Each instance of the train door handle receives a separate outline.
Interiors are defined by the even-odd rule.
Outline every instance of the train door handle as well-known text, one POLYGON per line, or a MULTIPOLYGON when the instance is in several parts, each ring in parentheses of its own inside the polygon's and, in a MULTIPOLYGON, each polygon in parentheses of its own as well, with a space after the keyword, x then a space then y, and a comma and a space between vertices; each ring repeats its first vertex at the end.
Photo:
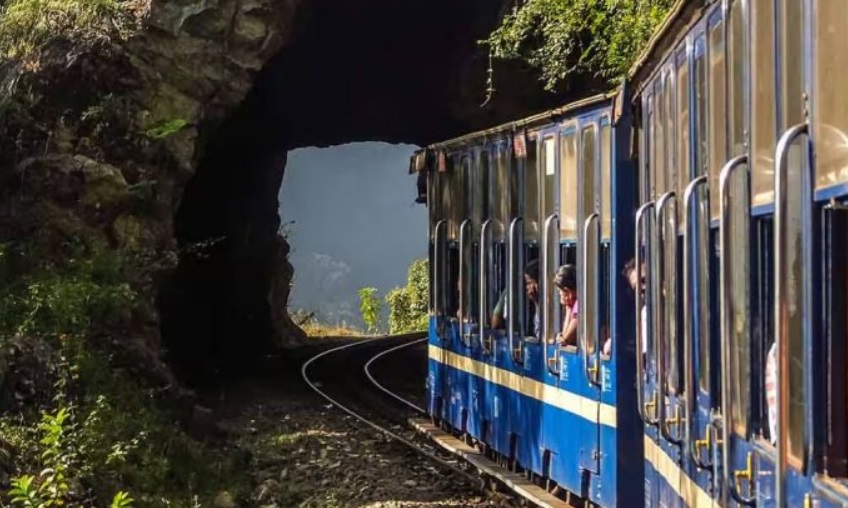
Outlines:
POLYGON ((749 494, 752 489, 753 473, 753 452, 748 452, 746 460, 746 468, 741 470, 734 471, 734 481, 737 492, 742 492, 742 483, 747 481, 749 488, 749 494))

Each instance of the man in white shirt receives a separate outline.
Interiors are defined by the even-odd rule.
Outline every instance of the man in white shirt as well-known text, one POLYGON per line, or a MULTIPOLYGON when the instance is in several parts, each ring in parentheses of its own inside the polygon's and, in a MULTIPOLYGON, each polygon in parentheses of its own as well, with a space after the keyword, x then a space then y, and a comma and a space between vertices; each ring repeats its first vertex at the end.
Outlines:
MULTIPOLYGON (((647 312, 644 303, 645 284, 644 273, 644 264, 642 267, 642 279, 641 284, 637 279, 637 275, 635 267, 635 259, 632 259, 626 263, 622 273, 629 283, 632 290, 637 292, 637 286, 643 297, 643 305, 641 309, 642 341, 642 353, 647 355, 647 312)), ((608 339, 603 350, 608 356, 611 352, 611 339, 608 339)))

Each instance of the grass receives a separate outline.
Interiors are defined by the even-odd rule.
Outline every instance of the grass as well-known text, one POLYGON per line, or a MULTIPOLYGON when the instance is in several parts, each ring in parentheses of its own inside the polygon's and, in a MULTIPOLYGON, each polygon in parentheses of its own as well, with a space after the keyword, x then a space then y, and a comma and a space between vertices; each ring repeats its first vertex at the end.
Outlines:
POLYGON ((135 28, 141 6, 130 2, 114 0, 9 0, 0 12, 0 59, 21 60, 37 66, 39 54, 50 42, 62 39, 81 44, 91 44, 116 37, 124 38, 135 28))

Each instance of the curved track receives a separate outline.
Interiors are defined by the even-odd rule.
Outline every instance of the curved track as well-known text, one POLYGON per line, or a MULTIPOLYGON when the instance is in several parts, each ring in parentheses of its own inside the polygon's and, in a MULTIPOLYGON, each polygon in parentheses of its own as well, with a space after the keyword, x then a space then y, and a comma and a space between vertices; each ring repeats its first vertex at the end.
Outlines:
POLYGON ((423 333, 360 340, 326 350, 308 359, 302 366, 301 373, 306 384, 327 401, 352 417, 392 439, 404 444, 423 456, 439 465, 465 477, 482 489, 486 486, 484 479, 463 469, 455 458, 425 443, 416 432, 408 428, 406 421, 409 416, 422 414, 423 409, 407 399, 411 387, 410 381, 418 381, 421 393, 424 389, 423 381, 426 377, 426 355, 416 354, 413 347, 427 341, 423 333), (402 380, 397 386, 387 387, 387 379, 402 380), (393 352, 392 361, 386 361, 393 352))

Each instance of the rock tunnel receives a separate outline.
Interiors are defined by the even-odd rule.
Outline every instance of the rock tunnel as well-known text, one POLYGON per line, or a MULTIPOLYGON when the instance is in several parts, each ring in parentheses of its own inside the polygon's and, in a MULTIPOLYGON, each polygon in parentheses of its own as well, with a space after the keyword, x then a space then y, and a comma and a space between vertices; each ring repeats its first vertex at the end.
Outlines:
MULTIPOLYGON (((289 149, 312 146, 327 146, 357 141, 405 142, 420 145, 552 107, 597 85, 589 82, 571 83, 565 92, 546 93, 532 72, 518 63, 495 61, 493 80, 495 92, 486 106, 488 50, 479 43, 497 24, 507 6, 486 0, 364 0, 305 0, 297 6, 291 40, 263 65, 244 101, 218 125, 201 133, 202 141, 196 170, 187 185, 175 218, 174 231, 182 252, 177 270, 163 286, 160 296, 163 341, 172 362, 188 379, 251 370, 257 357, 296 337, 299 331, 289 320, 285 310, 292 273, 286 258, 289 248, 279 234, 278 197, 289 149)), ((415 196, 410 180, 410 200, 415 196)))

